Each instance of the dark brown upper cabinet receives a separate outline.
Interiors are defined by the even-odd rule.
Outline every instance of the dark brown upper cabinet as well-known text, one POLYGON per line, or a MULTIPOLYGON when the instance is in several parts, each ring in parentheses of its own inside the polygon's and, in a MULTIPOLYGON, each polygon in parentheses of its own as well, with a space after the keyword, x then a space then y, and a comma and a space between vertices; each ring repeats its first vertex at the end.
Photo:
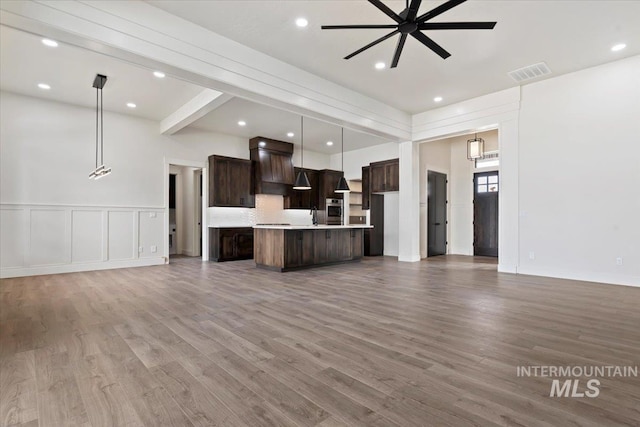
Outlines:
POLYGON ((371 193, 370 176, 370 166, 362 167, 362 210, 369 210, 370 208, 371 193))
MULTIPOLYGON (((287 195, 284 199, 284 209, 310 209, 314 207, 319 208, 319 172, 316 170, 304 169, 311 185, 311 190, 294 190, 293 187, 289 187, 287 195)), ((299 168, 294 168, 294 172, 296 176, 303 169, 299 168)))
POLYGON ((326 199, 343 199, 343 193, 336 193, 335 191, 340 179, 343 175, 344 172, 326 169, 319 171, 319 192, 318 209, 321 210, 325 209, 326 205, 326 199))
POLYGON ((250 159, 256 162, 255 173, 255 190, 256 194, 264 194, 287 195, 290 187, 294 184, 295 176, 292 158, 293 150, 293 144, 261 137, 250 138, 250 159))
POLYGON ((253 165, 251 160, 240 159, 214 155, 208 157, 209 163, 209 206, 238 207, 255 207, 255 198, 253 188, 253 165))
POLYGON ((393 159, 385 161, 372 163, 370 165, 370 193, 377 193, 399 191, 399 159, 393 159))

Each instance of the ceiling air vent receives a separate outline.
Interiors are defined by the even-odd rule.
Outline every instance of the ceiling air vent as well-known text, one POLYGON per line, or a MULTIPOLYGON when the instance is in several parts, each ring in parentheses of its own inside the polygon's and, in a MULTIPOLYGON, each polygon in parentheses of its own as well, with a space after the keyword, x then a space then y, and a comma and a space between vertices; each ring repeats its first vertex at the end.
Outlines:
POLYGON ((539 63, 528 66, 509 72, 508 75, 517 82, 519 83, 541 77, 552 73, 546 63, 541 62, 539 63))

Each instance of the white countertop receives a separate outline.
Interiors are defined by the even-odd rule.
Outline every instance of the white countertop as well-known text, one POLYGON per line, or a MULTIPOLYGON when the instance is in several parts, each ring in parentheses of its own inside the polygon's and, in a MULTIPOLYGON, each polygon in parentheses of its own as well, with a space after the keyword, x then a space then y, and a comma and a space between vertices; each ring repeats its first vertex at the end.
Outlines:
POLYGON ((271 229, 294 230, 300 230, 307 229, 311 230, 320 229, 357 229, 374 228, 370 225, 361 224, 349 225, 327 225, 321 224, 316 226, 310 225, 256 225, 252 227, 255 229, 271 229))

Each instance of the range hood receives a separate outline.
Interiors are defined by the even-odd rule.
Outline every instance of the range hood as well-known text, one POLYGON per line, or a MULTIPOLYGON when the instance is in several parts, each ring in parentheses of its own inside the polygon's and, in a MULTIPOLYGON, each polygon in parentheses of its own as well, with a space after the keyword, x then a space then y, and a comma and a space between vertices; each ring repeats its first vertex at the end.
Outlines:
POLYGON ((262 137, 256 137, 249 140, 250 150, 250 159, 255 162, 255 194, 286 195, 288 191, 294 183, 295 177, 294 168, 292 159, 293 149, 293 144, 262 137))

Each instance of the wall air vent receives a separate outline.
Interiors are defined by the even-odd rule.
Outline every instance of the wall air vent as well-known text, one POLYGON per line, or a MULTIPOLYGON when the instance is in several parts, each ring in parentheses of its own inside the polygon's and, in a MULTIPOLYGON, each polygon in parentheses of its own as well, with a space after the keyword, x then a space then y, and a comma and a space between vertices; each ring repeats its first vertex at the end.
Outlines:
POLYGON ((508 75, 514 80, 519 83, 538 78, 547 75, 551 74, 551 71, 545 62, 541 62, 539 63, 528 66, 509 72, 508 75))

